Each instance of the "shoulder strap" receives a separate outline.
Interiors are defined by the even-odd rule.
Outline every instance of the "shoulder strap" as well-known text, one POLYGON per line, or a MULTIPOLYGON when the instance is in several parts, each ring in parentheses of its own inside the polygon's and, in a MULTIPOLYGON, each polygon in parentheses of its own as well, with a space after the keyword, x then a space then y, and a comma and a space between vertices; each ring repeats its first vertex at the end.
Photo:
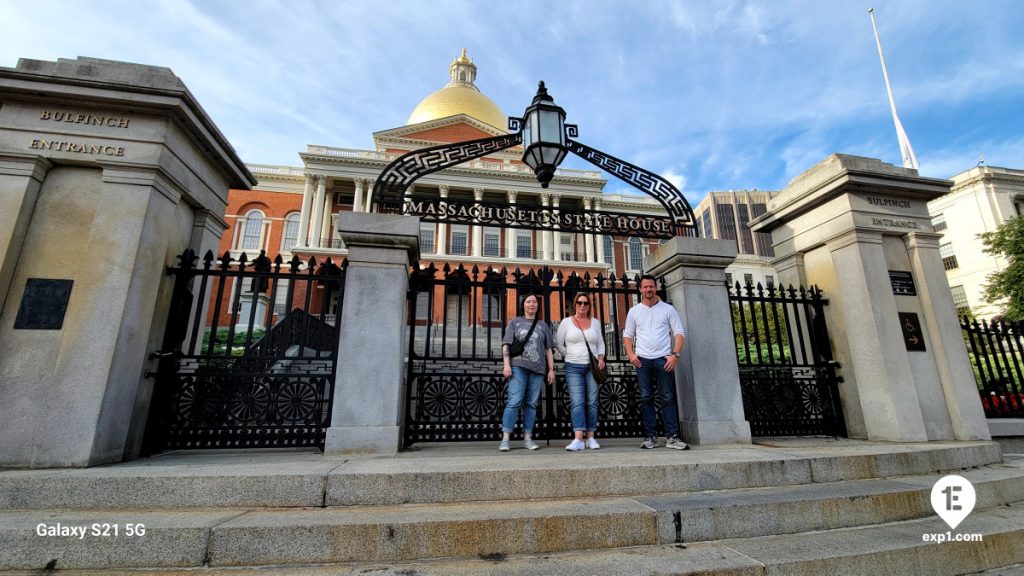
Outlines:
POLYGON ((524 342, 530 341, 529 340, 533 333, 539 317, 535 316, 535 317, 527 334, 524 340, 524 342))
POLYGON ((576 321, 575 317, 570 317, 573 323, 582 333, 584 342, 587 348, 590 355, 593 356, 593 353, 589 345, 586 335, 586 333, 576 321))

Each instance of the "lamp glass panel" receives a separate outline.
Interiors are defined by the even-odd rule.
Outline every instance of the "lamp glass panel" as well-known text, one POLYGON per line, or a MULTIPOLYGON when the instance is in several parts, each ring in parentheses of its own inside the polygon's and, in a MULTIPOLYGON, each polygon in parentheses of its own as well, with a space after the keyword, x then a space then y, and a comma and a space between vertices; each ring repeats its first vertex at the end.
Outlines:
POLYGON ((563 131, 560 127, 561 114, 556 111, 550 110, 544 110, 540 117, 540 135, 542 139, 548 142, 553 142, 562 143, 563 131))

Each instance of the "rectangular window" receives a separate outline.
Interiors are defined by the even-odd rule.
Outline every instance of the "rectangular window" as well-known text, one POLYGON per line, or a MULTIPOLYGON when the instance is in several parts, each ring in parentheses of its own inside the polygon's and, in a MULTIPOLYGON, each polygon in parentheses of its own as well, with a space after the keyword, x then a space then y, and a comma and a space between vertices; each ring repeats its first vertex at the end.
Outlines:
POLYGON ((629 239, 629 260, 630 270, 639 271, 643 269, 643 258, 644 256, 642 242, 639 238, 634 237, 629 239))
POLYGON ((740 253, 750 254, 754 253, 753 241, 752 234, 749 228, 749 224, 750 218, 747 204, 739 204, 736 206, 739 216, 740 238, 740 253))
POLYGON ((288 300, 288 280, 284 279, 281 279, 277 281, 274 303, 274 314, 281 317, 288 313, 290 310, 290 303, 288 300))
POLYGON ((768 287, 773 287, 775 284, 774 276, 772 275, 766 275, 765 280, 767 288, 768 287))
POLYGON ((730 287, 733 287, 733 278, 731 273, 726 273, 726 285, 730 287))
POLYGON ((951 292, 955 309, 957 310, 958 314, 968 314, 970 311, 968 300, 964 289, 962 285, 960 285, 951 287, 951 292))
POLYGON ((500 231, 492 228, 485 228, 483 231, 483 256, 496 257, 500 256, 500 231))
POLYGON ((564 261, 573 261, 574 257, 574 235, 568 234, 559 234, 560 238, 560 258, 564 261))
POLYGON ((243 239, 241 249, 259 249, 260 245, 263 221, 262 219, 256 219, 250 218, 245 223, 243 239))
POLYGON ((950 270, 958 268, 958 264, 956 256, 953 251, 951 244, 948 243, 940 245, 940 254, 945 270, 950 270))
POLYGON ((609 265, 614 266, 614 250, 612 238, 609 236, 603 236, 602 240, 604 248, 604 262, 609 265))
POLYGON ((420 251, 424 254, 432 254, 436 253, 435 236, 436 225, 431 223, 420 223, 420 251))
POLYGON ((468 238, 469 234, 467 225, 452 225, 451 230, 451 248, 450 253, 453 255, 468 255, 468 238))
POLYGON ((744 274, 744 284, 748 286, 752 286, 753 284, 753 278, 752 274, 744 274))
POLYGON ((939 214, 932 219, 933 226, 935 232, 941 232, 947 229, 947 225, 946 223, 944 214, 939 214))
POLYGON ((1016 200, 1014 204, 1017 216, 1024 216, 1024 199, 1016 200))
POLYGON ((532 258, 532 233, 524 231, 520 231, 516 233, 516 258, 532 258))
POLYGON ((737 239, 736 235, 735 218, 733 206, 730 204, 719 204, 715 206, 718 223, 718 231, 720 235, 720 239, 733 240, 737 239))
POLYGON ((705 234, 704 238, 716 238, 713 232, 712 228, 711 213, 710 209, 705 211, 702 218, 703 226, 703 233, 705 234))
POLYGON ((283 249, 289 251, 297 245, 299 224, 299 220, 297 216, 290 216, 285 220, 283 249))

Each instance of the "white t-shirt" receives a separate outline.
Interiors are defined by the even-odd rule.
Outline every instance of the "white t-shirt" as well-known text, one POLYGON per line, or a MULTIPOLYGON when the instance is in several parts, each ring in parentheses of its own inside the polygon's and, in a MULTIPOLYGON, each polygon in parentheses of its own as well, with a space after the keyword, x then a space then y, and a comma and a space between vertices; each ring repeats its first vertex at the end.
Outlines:
POLYGON ((589 359, 587 346, 584 342, 584 332, 586 336, 586 340, 595 357, 599 357, 605 353, 605 346, 603 336, 601 332, 601 324, 597 319, 591 318, 590 325, 586 330, 582 331, 573 321, 573 316, 562 319, 555 336, 555 347, 563 357, 565 362, 576 364, 589 364, 589 359))
POLYGON ((685 336, 684 328, 678 313, 673 306, 660 300, 653 306, 648 307, 641 302, 630 309, 627 315, 623 336, 629 338, 633 341, 635 354, 640 357, 652 359, 671 355, 675 335, 685 336))

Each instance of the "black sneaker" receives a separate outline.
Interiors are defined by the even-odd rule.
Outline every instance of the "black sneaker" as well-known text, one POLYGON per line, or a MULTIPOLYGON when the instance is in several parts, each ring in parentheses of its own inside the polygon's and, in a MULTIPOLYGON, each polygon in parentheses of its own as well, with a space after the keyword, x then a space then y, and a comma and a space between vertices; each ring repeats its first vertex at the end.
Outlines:
POLYGON ((653 449, 658 447, 658 443, 654 437, 647 437, 641 445, 641 449, 653 449))

